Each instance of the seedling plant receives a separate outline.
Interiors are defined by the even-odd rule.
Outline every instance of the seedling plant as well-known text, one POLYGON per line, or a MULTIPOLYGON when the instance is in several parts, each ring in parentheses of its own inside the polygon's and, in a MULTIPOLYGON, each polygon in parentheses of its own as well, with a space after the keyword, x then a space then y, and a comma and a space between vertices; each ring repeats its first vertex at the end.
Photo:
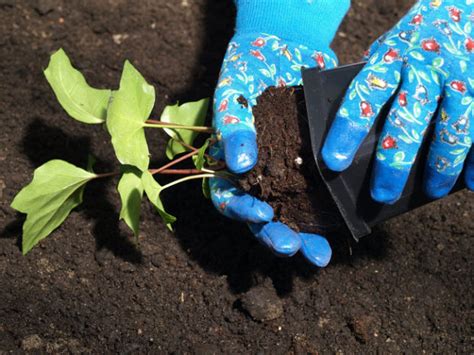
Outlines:
POLYGON ((207 179, 213 177, 231 178, 230 174, 226 172, 224 164, 208 155, 206 150, 215 143, 213 128, 204 126, 208 108, 208 99, 165 107, 159 120, 149 118, 155 104, 155 90, 129 61, 125 62, 118 90, 97 89, 88 85, 83 75, 73 67, 66 53, 61 49, 51 56, 50 62, 44 73, 60 104, 70 117, 84 124, 105 126, 110 135, 112 145, 119 163, 117 172, 93 172, 94 158, 89 156, 88 166, 84 169, 62 160, 51 160, 35 170, 32 181, 16 195, 11 205, 16 210, 27 215, 26 220, 23 225, 22 244, 22 251, 25 255, 37 244, 63 223, 71 211, 82 202, 84 188, 88 182, 113 176, 120 176, 117 188, 121 201, 120 217, 133 232, 136 237, 139 233, 139 220, 142 201, 144 194, 154 206, 166 225, 171 229, 176 218, 167 212, 160 197, 162 192, 178 184, 195 179, 202 179, 204 196, 209 197, 207 179), (150 167, 150 156, 145 133, 146 129, 162 129, 171 137, 165 149, 170 162, 160 167, 154 168, 150 167), (180 177, 165 185, 161 185, 153 177, 160 174, 180 177), (195 169, 175 169, 176 165, 188 159, 193 159, 195 169), (200 132, 211 135, 200 148, 193 145, 200 132))

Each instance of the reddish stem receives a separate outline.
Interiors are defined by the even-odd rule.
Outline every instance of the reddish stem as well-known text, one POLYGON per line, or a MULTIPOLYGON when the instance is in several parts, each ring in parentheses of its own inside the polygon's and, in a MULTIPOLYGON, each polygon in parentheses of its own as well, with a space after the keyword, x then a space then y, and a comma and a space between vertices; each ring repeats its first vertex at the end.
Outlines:
POLYGON ((192 157, 193 156, 198 154, 199 152, 199 150, 195 150, 191 152, 187 154, 186 154, 179 158, 170 162, 162 167, 158 169, 155 169, 149 170, 152 175, 158 174, 165 170, 166 170, 179 163, 192 157))
POLYGON ((191 175, 204 174, 208 172, 206 172, 201 170, 195 169, 167 169, 160 172, 161 175, 191 175))

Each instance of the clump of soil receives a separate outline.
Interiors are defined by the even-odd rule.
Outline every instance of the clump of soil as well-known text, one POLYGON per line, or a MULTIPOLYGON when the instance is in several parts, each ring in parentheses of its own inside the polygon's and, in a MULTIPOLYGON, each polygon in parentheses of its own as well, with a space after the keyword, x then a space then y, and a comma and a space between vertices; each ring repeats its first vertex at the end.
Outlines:
POLYGON ((266 90, 259 98, 253 110, 257 132, 257 139, 259 150, 259 159, 255 168, 240 180, 242 187, 251 194, 269 203, 275 209, 275 218, 298 231, 322 233, 337 229, 343 225, 343 221, 317 169, 312 150, 303 92, 301 88, 272 87, 266 90))

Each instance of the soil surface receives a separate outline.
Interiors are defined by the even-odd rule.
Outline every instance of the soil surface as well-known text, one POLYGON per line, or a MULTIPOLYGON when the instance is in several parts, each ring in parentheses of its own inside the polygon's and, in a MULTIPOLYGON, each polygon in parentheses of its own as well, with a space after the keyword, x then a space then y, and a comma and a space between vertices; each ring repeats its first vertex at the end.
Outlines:
MULTIPOLYGON (((128 0, 32 0, 26 1, 0 0, 0 188, 0 353, 233 353, 301 354, 306 353, 472 353, 473 296, 472 265, 474 202, 471 194, 465 191, 384 224, 358 244, 349 238, 328 234, 335 253, 330 267, 320 270, 311 266, 300 256, 289 259, 277 259, 258 243, 243 225, 224 219, 202 195, 199 182, 178 187, 167 195, 169 210, 179 218, 174 235, 167 230, 149 204, 144 205, 139 246, 118 218, 120 200, 115 190, 116 179, 109 184, 97 182, 85 189, 84 204, 73 212, 64 224, 24 258, 19 247, 23 217, 8 207, 13 197, 31 178, 34 168, 55 157, 85 166, 89 152, 98 157, 97 171, 111 171, 116 161, 105 131, 99 127, 90 127, 70 120, 58 105, 42 73, 52 52, 62 46, 93 86, 117 87, 124 59, 130 59, 157 89, 157 115, 165 104, 196 99, 212 95, 225 49, 232 34, 234 11, 231 0, 145 0, 140 2, 128 0)), ((353 1, 353 7, 333 44, 343 63, 356 61, 372 41, 395 23, 413 1, 353 1)), ((155 166, 166 159, 161 149, 167 138, 157 132, 149 133, 155 166)))
POLYGON ((318 173, 312 150, 303 92, 302 88, 279 88, 273 87, 266 90, 260 97, 253 111, 257 133, 259 156, 258 162, 254 169, 243 177, 240 181, 243 189, 253 195, 269 203, 275 209, 275 220, 279 220, 297 231, 316 233, 331 233, 343 228, 344 222, 318 173))

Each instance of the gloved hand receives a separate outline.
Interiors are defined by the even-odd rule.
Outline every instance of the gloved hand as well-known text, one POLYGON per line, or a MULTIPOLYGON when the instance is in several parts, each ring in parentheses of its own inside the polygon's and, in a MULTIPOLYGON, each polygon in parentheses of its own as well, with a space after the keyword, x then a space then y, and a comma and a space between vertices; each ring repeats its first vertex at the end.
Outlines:
POLYGON ((340 172, 350 166, 357 151, 382 107, 396 93, 397 97, 391 108, 378 146, 371 185, 371 194, 376 201, 392 204, 400 198, 429 123, 436 113, 436 124, 424 176, 424 190, 430 198, 440 198, 449 193, 465 166, 465 179, 469 189, 474 189, 474 151, 471 147, 474 136, 474 127, 472 123, 474 104, 474 0, 421 0, 412 9, 393 29, 373 44, 367 56, 369 62, 352 83, 328 135, 322 152, 324 160, 330 169, 340 172))
MULTIPOLYGON (((301 0, 236 0, 237 12, 237 21, 236 32, 229 45, 224 61, 214 99, 214 124, 217 134, 218 142, 212 149, 212 154, 216 157, 225 160, 230 171, 237 174, 246 172, 253 168, 258 158, 258 153, 252 108, 256 103, 256 99, 268 86, 301 85, 301 68, 319 66, 323 68, 336 66, 336 58, 329 46, 342 19, 349 7, 349 0, 319 0, 315 1, 301 0)), ((309 261, 321 267, 327 265, 331 257, 331 250, 326 240, 322 237, 314 234, 296 233, 284 224, 272 221, 274 216, 272 208, 266 203, 246 194, 239 190, 228 181, 221 179, 210 179, 212 202, 226 216, 247 223, 257 238, 279 256, 292 256, 300 250, 309 261)))

